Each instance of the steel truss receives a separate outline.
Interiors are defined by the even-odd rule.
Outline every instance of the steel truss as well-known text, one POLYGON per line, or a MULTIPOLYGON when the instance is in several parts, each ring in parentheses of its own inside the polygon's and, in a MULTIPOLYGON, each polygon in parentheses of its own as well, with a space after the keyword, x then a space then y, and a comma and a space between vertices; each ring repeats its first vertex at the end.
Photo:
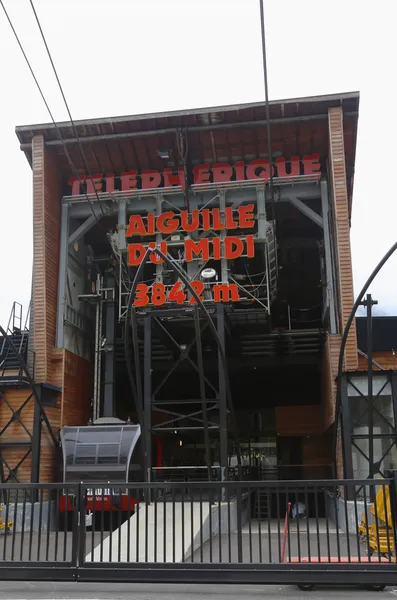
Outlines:
POLYGON ((235 439, 237 456, 239 457, 236 424, 229 383, 225 350, 225 326, 224 305, 216 306, 216 326, 214 322, 214 314, 210 315, 200 298, 190 284, 187 274, 157 248, 147 252, 137 271, 130 293, 127 310, 131 317, 134 375, 131 366, 131 357, 129 351, 129 323, 126 323, 125 345, 127 365, 132 389, 135 396, 138 415, 142 425, 146 461, 145 470, 147 481, 151 481, 153 477, 152 436, 172 431, 181 432, 203 431, 206 463, 209 478, 211 478, 211 470, 210 431, 218 433, 220 478, 226 480, 228 464, 228 432, 227 421, 229 412, 235 439), (183 306, 176 308, 150 308, 138 313, 132 304, 137 283, 151 252, 156 252, 170 268, 174 270, 196 301, 196 306, 183 306), (180 371, 185 371, 187 364, 199 380, 200 398, 190 397, 170 397, 169 392, 161 398, 166 384, 177 377, 180 371), (156 333, 172 352, 172 364, 167 368, 159 381, 155 381, 153 373, 153 337, 156 333), (203 335, 208 329, 212 334, 212 340, 216 342, 217 349, 216 366, 216 382, 214 378, 213 361, 210 369, 205 372, 206 365, 203 359, 203 335), (182 338, 173 326, 183 321, 188 322, 188 340, 184 331, 182 338), (154 423, 153 412, 164 414, 164 420, 159 423, 154 423), (143 366, 141 363, 139 349, 139 333, 143 342, 143 366))
MULTIPOLYGON (((8 333, 0 325, 0 333, 3 337, 2 344, 2 354, 8 358, 10 368, 4 365, 0 379, 0 402, 7 407, 12 415, 2 428, 0 432, 0 478, 2 483, 13 481, 19 482, 18 471, 28 458, 31 457, 31 483, 37 483, 40 478, 40 458, 42 423, 46 426, 55 449, 58 445, 58 441, 46 414, 43 402, 43 394, 48 391, 48 386, 36 385, 24 357, 27 352, 26 345, 20 344, 20 336, 17 335, 18 344, 14 343, 12 334, 8 333), (8 401, 6 391, 17 388, 26 389, 26 399, 16 408, 8 401), (4 440, 4 436, 12 424, 18 422, 27 436, 24 440, 16 439, 4 440), (4 458, 4 450, 9 449, 21 449, 25 449, 24 453, 14 465, 4 458), (23 411, 33 402, 34 404, 33 421, 24 419, 23 411), (7 476, 4 467, 8 470, 7 476), (10 371, 15 374, 10 375, 10 371)), ((54 391, 51 387, 50 394, 54 391)))
POLYGON ((347 372, 342 374, 340 383, 341 403, 341 417, 342 451, 344 468, 347 476, 353 478, 353 451, 357 452, 359 456, 363 457, 368 465, 368 479, 373 479, 377 476, 387 477, 388 475, 383 465, 385 458, 390 455, 397 443, 397 372, 386 371, 381 369, 373 360, 372 355, 373 335, 372 328, 372 307, 376 303, 369 293, 363 303, 367 310, 367 352, 366 356, 368 363, 367 372, 362 373, 347 372), (386 415, 375 405, 382 397, 390 398, 390 415, 386 415), (375 458, 375 452, 374 448, 376 442, 383 442, 382 455, 375 458), (379 434, 374 426, 376 422, 383 426, 384 432, 379 434), (376 375, 377 391, 374 391, 375 377, 376 375), (359 434, 356 428, 360 428, 364 430, 359 434), (378 372, 374 373, 374 366, 378 367, 378 372))

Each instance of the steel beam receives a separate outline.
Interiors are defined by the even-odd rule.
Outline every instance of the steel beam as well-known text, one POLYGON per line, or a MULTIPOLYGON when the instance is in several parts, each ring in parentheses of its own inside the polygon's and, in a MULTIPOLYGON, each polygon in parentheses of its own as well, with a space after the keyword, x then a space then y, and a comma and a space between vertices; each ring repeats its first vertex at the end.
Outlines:
POLYGON ((69 246, 73 245, 73 244, 81 239, 92 227, 99 219, 101 217, 96 217, 93 213, 69 236, 68 242, 69 246))
POLYGON ((325 256, 326 278, 327 302, 328 302, 330 319, 330 333, 334 334, 338 333, 337 328, 337 318, 335 298, 335 282, 333 277, 332 258, 329 212, 329 205, 328 186, 326 180, 322 180, 320 184, 321 190, 322 214, 323 224, 324 246, 325 256))
POLYGON ((126 199, 121 199, 118 203, 118 218, 119 248, 121 250, 125 250, 127 247, 126 238, 125 233, 126 235, 127 215, 127 203, 126 199))
POLYGON ((256 188, 257 200, 257 207, 258 229, 258 238, 262 241, 266 241, 266 213, 265 192, 265 188, 262 186, 256 188))
MULTIPOLYGON (((41 443, 41 431, 42 427, 41 418, 41 412, 40 407, 37 402, 34 402, 33 430, 32 439, 32 446, 31 469, 31 483, 38 483, 40 480, 40 465, 41 443)), ((37 391, 41 399, 41 386, 38 386, 37 391)), ((37 494, 37 490, 35 493, 37 494)))
MULTIPOLYGON (((105 306, 106 321, 105 332, 106 341, 104 351, 104 383, 103 406, 102 416, 107 417, 115 417, 114 395, 115 389, 115 370, 114 357, 115 335, 116 312, 115 293, 113 293, 113 298, 106 301, 105 306)), ((113 275, 106 276, 106 288, 115 289, 115 279, 113 275)))
POLYGON ((348 374, 343 374, 341 383, 342 405, 342 410, 341 433, 344 438, 344 442, 343 446, 344 450, 344 455, 342 456, 343 472, 343 477, 346 479, 353 479, 352 447, 351 430, 352 425, 350 411, 348 393, 348 374))
POLYGON ((201 329, 198 308, 195 307, 194 319, 197 350, 197 357, 199 373, 199 380, 200 394, 202 402, 202 414, 204 431, 205 454, 208 473, 208 479, 211 480, 211 460, 210 441, 208 427, 208 418, 206 400, 206 396, 204 376, 204 372, 202 350, 201 329))
POLYGON ((152 463, 152 441, 151 437, 152 433, 152 365, 152 318, 149 310, 145 315, 144 322, 144 429, 145 443, 146 465, 145 481, 150 482, 153 464, 152 463))
POLYGON ((58 287, 57 316, 56 345, 57 348, 63 348, 64 344, 64 324, 65 306, 67 301, 66 294, 66 285, 68 262, 69 230, 69 205, 64 203, 63 202, 61 213, 61 226, 60 245, 59 264, 58 287))
MULTIPOLYGON (((222 359, 218 350, 219 387, 219 407, 220 429, 220 457, 221 477, 222 481, 226 480, 228 471, 228 442, 227 419, 227 392, 226 375, 222 359)), ((217 328, 218 334, 222 348, 225 350, 225 327, 224 306, 218 303, 217 310, 217 328)))
POLYGON ((303 214, 320 227, 323 228, 323 218, 319 215, 313 210, 305 204, 300 199, 293 195, 290 195, 288 199, 291 204, 296 208, 303 214))

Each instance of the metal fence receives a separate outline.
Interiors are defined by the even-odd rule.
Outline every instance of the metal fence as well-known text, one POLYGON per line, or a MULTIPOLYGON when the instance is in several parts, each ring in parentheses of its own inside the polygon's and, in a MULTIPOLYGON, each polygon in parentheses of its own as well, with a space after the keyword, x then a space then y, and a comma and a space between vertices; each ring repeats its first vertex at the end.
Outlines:
POLYGON ((0 518, 0 579, 29 579, 54 580, 217 583, 389 584, 397 584, 396 551, 396 503, 397 477, 392 479, 353 481, 171 482, 145 484, 99 485, 19 484, 1 485, 2 501, 0 518))

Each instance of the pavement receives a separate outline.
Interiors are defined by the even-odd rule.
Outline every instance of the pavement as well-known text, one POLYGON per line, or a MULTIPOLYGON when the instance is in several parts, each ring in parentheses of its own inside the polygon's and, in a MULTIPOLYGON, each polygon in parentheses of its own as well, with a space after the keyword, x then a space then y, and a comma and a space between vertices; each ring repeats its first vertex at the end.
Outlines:
POLYGON ((397 597, 397 588, 387 588, 383 593, 364 591, 354 588, 317 587, 311 592, 303 592, 293 586, 237 586, 170 584, 165 585, 143 584, 93 584, 75 583, 69 584, 18 582, 19 583, 2 582, 0 586, 0 600, 125 600, 260 600, 283 599, 306 600, 311 597, 316 600, 330 600, 334 598, 341 600, 359 600, 359 598, 367 600, 392 600, 397 597))

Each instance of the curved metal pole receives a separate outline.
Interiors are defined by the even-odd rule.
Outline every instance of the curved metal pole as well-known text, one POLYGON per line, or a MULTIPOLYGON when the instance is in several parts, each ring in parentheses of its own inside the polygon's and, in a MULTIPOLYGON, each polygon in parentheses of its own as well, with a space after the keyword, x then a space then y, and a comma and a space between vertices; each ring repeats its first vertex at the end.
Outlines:
MULTIPOLYGON (((349 332, 357 310, 361 303, 367 290, 383 266, 393 254, 397 248, 397 243, 396 241, 374 269, 361 290, 354 304, 346 324, 342 337, 338 363, 337 384, 337 388, 335 408, 335 423, 333 445, 334 475, 336 472, 336 456, 337 446, 338 428, 341 406, 341 379, 343 371, 343 364, 346 345, 349 332)), ((345 457, 345 451, 343 435, 341 436, 342 450, 342 456, 345 457)))
POLYGON ((56 447, 58 446, 58 441, 53 431, 50 423, 47 417, 39 394, 38 394, 36 385, 25 362, 19 353, 14 344, 3 328, 0 325, 0 332, 4 337, 16 356, 19 363, 27 378, 32 390, 35 399, 40 409, 41 414, 50 434, 51 439, 56 447))
POLYGON ((232 418, 239 471, 241 468, 241 458, 239 448, 237 430, 237 424, 233 405, 231 399, 231 395, 226 356, 216 328, 211 317, 208 312, 204 304, 188 279, 187 274, 157 247, 154 248, 148 248, 137 270, 129 296, 127 306, 127 319, 132 305, 133 299, 140 274, 141 274, 150 254, 155 253, 164 260, 172 270, 176 272, 196 301, 202 310, 215 339, 224 369, 226 384, 226 395, 229 409, 232 418))

